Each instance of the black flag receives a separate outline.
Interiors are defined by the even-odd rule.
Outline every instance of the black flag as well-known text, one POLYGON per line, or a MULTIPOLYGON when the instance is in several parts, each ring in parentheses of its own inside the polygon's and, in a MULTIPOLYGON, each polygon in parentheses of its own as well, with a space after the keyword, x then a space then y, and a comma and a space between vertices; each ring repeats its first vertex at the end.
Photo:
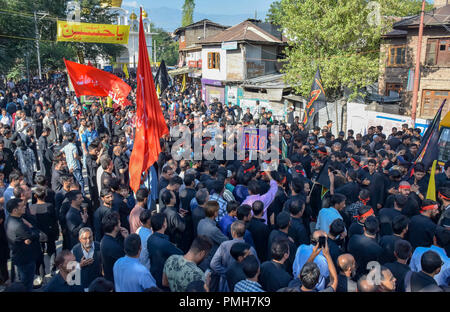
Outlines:
POLYGON ((313 118, 316 113, 322 108, 326 106, 326 97, 325 92, 323 88, 320 72, 319 68, 318 68, 315 75, 310 94, 308 102, 306 106, 303 121, 306 130, 312 124, 313 118))
POLYGON ((166 61, 162 60, 159 67, 154 80, 155 80, 155 85, 159 85, 159 88, 161 93, 159 94, 163 94, 165 90, 169 85, 169 77, 165 63, 165 62, 166 61))
POLYGON ((444 100, 430 125, 424 135, 418 152, 418 156, 414 162, 414 164, 418 162, 422 162, 424 164, 425 168, 429 168, 432 164, 435 159, 437 159, 439 150, 438 142, 439 138, 439 125, 441 120, 441 116, 442 110, 447 100, 444 100))

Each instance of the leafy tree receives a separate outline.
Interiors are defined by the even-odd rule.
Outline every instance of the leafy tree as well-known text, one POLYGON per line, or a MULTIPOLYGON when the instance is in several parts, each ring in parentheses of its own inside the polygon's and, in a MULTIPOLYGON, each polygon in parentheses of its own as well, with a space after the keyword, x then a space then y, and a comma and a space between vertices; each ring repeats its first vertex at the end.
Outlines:
POLYGON ((162 60, 164 60, 167 66, 173 66, 177 64, 178 58, 178 42, 175 42, 171 37, 169 33, 165 31, 161 28, 154 28, 152 24, 152 29, 158 34, 153 36, 153 38, 156 42, 156 61, 159 62, 162 60))
POLYGON ((281 26, 289 41, 286 51, 287 61, 283 69, 286 74, 287 81, 294 85, 298 93, 308 95, 313 77, 318 66, 321 71, 322 80, 329 99, 334 99, 342 96, 343 86, 353 91, 352 97, 356 95, 360 89, 376 81, 379 73, 379 64, 381 35, 386 32, 392 27, 393 19, 385 18, 387 16, 401 16, 412 15, 421 11, 421 0, 379 0, 380 8, 380 19, 373 19, 376 15, 367 0, 282 0, 272 5, 267 19, 281 26))
MULTIPOLYGON (((40 43, 41 65, 44 75, 48 70, 64 69, 63 58, 75 60, 78 52, 82 51, 85 58, 95 59, 96 57, 115 58, 125 49, 122 45, 90 43, 62 42, 56 42, 56 36, 57 30, 56 17, 61 20, 66 20, 66 0, 0 0, 0 6, 6 10, 17 13, 0 14, 0 35, 6 35, 25 38, 30 40, 0 37, 0 73, 8 73, 14 67, 22 70, 25 66, 15 66, 19 64, 25 65, 27 58, 29 62, 29 67, 32 74, 37 72, 37 54, 34 40, 35 36, 34 11, 49 13, 42 18, 38 14, 38 28, 40 35, 40 43)), ((100 5, 104 1, 96 0, 81 0, 81 22, 111 24, 116 16, 100 5)))
POLYGON ((182 27, 184 27, 193 23, 193 16, 195 5, 195 4, 194 0, 185 0, 184 4, 182 8, 182 27))

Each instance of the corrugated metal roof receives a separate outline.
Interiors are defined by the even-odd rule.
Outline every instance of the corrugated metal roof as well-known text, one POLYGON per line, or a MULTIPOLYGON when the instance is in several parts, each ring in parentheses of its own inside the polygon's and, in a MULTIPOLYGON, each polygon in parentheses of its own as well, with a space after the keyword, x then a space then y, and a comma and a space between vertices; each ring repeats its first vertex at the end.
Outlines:
POLYGON ((186 29, 191 28, 192 28, 199 26, 203 26, 205 22, 207 24, 205 25, 214 26, 220 28, 226 29, 230 27, 231 26, 220 25, 222 24, 215 23, 207 19, 202 19, 204 20, 201 20, 192 24, 182 27, 177 28, 174 32, 175 35, 179 32, 186 29))
POLYGON ((253 88, 270 89, 280 89, 289 88, 292 86, 284 82, 284 78, 285 74, 270 74, 268 75, 260 76, 255 78, 249 79, 245 81, 244 82, 242 86, 245 87, 253 88))
MULTIPOLYGON (((434 9, 430 11, 425 13, 424 20, 424 26, 433 26, 450 25, 450 5, 445 6, 440 8, 434 9)), ((419 27, 420 19, 420 15, 416 15, 409 17, 405 18, 398 22, 394 23, 393 28, 402 29, 419 27)))
POLYGON ((263 42, 281 44, 284 42, 270 34, 253 23, 247 20, 246 21, 225 30, 216 35, 207 38, 200 42, 202 44, 218 43, 236 41, 244 41, 263 42))

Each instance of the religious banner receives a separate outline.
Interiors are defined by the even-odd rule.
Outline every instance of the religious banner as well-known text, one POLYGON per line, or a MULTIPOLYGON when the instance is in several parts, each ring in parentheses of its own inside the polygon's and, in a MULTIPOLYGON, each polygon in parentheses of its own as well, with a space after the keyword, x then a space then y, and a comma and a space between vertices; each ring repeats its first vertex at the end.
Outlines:
POLYGON ((130 28, 130 25, 113 25, 103 24, 81 23, 62 21, 57 21, 57 41, 74 42, 106 43, 117 44, 128 44, 128 40, 130 28))

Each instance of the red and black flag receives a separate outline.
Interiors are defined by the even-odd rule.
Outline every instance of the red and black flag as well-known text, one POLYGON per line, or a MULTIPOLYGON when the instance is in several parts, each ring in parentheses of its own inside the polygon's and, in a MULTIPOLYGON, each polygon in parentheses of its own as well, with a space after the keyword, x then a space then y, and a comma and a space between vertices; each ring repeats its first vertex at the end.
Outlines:
POLYGON ((432 165, 433 161, 437 159, 439 150, 438 142, 439 138, 439 126, 441 119, 441 115, 443 107, 445 106, 446 100, 444 100, 434 118, 432 122, 429 126, 424 135, 419 149, 417 158, 415 159, 414 164, 421 162, 424 164, 425 168, 429 168, 432 165))
POLYGON ((319 68, 317 69, 312 86, 308 102, 306 106, 304 115, 303 119, 303 123, 306 129, 311 126, 315 114, 322 108, 326 106, 326 96, 325 92, 323 88, 322 81, 319 68))
POLYGON ((166 66, 164 60, 162 60, 158 69, 154 80, 156 85, 159 87, 160 93, 159 95, 163 94, 164 92, 170 84, 170 80, 166 66))

